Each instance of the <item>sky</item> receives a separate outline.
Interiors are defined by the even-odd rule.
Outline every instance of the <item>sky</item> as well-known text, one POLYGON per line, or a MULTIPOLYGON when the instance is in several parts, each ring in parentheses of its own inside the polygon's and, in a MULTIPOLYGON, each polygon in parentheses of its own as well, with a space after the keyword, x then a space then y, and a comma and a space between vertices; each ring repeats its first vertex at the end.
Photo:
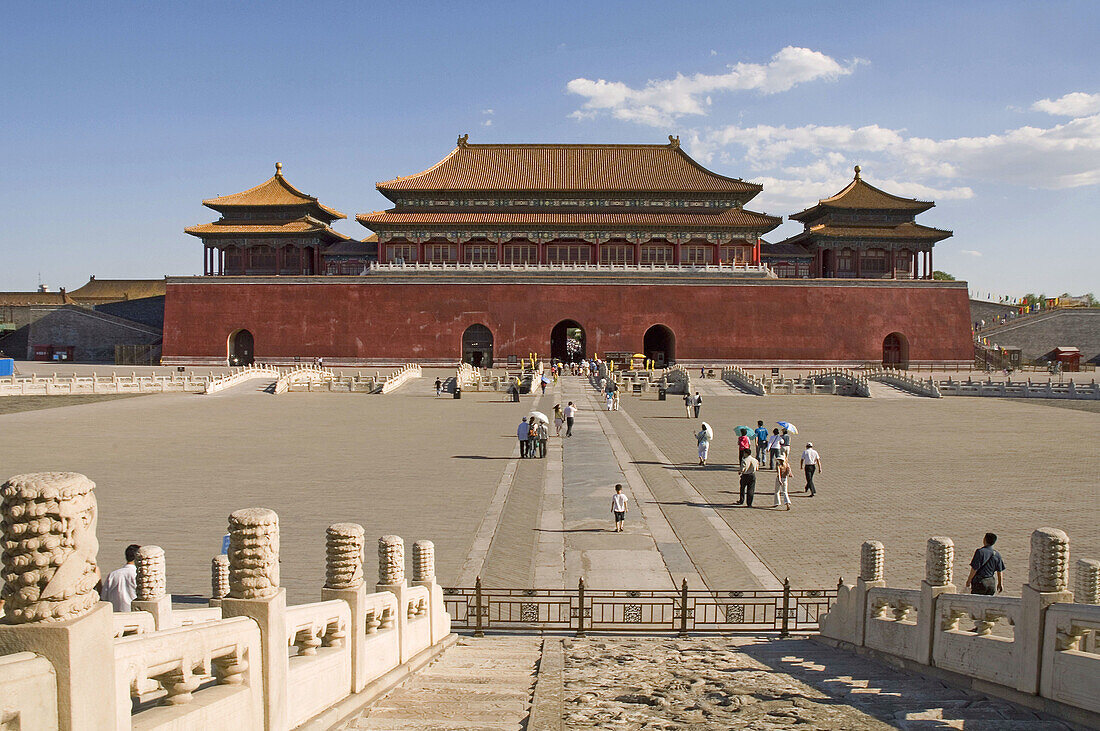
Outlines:
MULTIPOLYGON (((349 215, 334 227, 360 239, 368 234, 353 215, 389 207, 374 183, 427 168, 449 153, 461 133, 474 142, 661 143, 676 134, 689 154, 717 173, 763 183, 765 190, 746 207, 784 217, 840 190, 859 163, 864 180, 893 193, 937 202, 917 220, 955 233, 935 248, 935 267, 967 280, 977 294, 1100 293, 1095 217, 1100 195, 1100 2, 758 2, 204 3, 6 3, 0 50, 0 291, 80 286, 89 278, 142 278, 202 273, 202 245, 182 229, 218 218, 201 200, 246 189, 269 178, 279 160, 290 183, 349 215)), ((775 242, 802 229, 788 221, 765 238, 775 242)))

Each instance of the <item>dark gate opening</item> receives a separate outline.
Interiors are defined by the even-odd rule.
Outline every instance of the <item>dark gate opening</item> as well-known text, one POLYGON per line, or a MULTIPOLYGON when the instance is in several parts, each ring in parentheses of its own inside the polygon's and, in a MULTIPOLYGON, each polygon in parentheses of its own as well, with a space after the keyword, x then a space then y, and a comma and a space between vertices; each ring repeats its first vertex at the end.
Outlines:
POLYGON ((229 352, 229 365, 234 366, 243 366, 252 365, 254 361, 254 336, 249 330, 243 329, 237 331, 230 337, 229 352))
POLYGON ((554 327, 551 333, 550 353, 552 358, 566 362, 578 362, 586 358, 586 346, 584 329, 574 320, 563 320, 554 327))
POLYGON ((478 368, 487 368, 493 366, 493 335, 487 326, 480 324, 475 324, 468 327, 464 332, 462 338, 462 361, 478 368))
POLYGON ((654 325, 645 332, 643 340, 643 352, 648 360, 653 360, 657 368, 662 368, 675 363, 675 337, 671 329, 663 325, 654 325))
POLYGON ((883 346, 882 363, 884 367, 890 368, 907 369, 909 357, 907 340, 904 335, 895 332, 887 335, 883 342, 883 346))

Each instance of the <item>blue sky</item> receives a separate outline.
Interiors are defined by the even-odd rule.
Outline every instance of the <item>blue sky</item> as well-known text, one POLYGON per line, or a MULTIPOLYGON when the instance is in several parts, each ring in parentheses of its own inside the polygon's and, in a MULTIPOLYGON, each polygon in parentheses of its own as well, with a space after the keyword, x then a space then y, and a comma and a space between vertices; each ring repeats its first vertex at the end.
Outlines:
MULTIPOLYGON (((689 152, 718 172, 765 183, 765 191, 748 207, 785 216, 839 190, 859 162, 866 180, 894 192, 938 201, 920 221, 956 232, 936 249, 936 266, 970 281, 974 289, 1008 294, 1100 291, 1094 216, 1100 202, 1100 4, 1094 2, 754 3, 327 3, 163 3, 7 4, 0 53, 0 214, 0 289, 79 285, 90 275, 122 278, 201 273, 202 245, 181 229, 217 217, 200 200, 249 188, 270 176, 278 159, 292 184, 350 215, 386 207, 373 183, 434 165, 464 132, 475 142, 663 142, 678 134, 689 152)), ((361 238, 368 231, 347 220, 338 229, 361 238)), ((800 226, 788 222, 768 240, 795 233, 800 226)))

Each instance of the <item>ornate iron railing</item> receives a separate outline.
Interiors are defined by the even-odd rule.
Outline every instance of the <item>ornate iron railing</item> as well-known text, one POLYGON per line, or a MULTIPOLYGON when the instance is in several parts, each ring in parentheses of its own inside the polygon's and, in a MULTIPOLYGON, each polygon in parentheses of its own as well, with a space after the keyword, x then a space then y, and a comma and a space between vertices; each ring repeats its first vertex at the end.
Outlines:
POLYGON ((620 631, 686 634, 692 632, 778 632, 782 635, 818 630, 820 617, 830 608, 837 596, 837 589, 792 589, 788 580, 782 590, 690 590, 684 580, 679 590, 605 590, 587 588, 582 579, 574 589, 538 589, 484 588, 479 577, 474 587, 444 588, 444 600, 455 630, 474 630, 478 637, 483 631, 551 630, 571 632, 583 637, 587 631, 620 631))

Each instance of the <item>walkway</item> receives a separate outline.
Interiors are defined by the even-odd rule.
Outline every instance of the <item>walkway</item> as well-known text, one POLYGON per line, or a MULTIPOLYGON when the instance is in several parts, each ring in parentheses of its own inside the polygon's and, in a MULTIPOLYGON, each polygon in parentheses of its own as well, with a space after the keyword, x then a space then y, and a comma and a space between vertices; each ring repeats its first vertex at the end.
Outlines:
POLYGON ((722 729, 839 728, 873 731, 888 729, 976 729, 1062 731, 1070 726, 1020 706, 950 686, 926 676, 904 672, 861 655, 827 646, 808 638, 780 639, 770 635, 698 636, 687 638, 628 636, 604 636, 579 639, 556 636, 519 635, 513 636, 462 637, 437 663, 418 674, 343 729, 507 729, 539 731, 601 727, 722 729))
POLYGON ((922 398, 915 394, 908 392, 884 382, 872 381, 868 381, 868 388, 870 397, 878 399, 893 399, 922 398))
POLYGON ((474 731, 481 729, 520 731, 525 728, 536 669, 541 653, 541 638, 534 636, 494 636, 480 639, 463 637, 435 663, 411 678, 402 686, 342 727, 349 730, 438 729, 458 729, 474 731))

